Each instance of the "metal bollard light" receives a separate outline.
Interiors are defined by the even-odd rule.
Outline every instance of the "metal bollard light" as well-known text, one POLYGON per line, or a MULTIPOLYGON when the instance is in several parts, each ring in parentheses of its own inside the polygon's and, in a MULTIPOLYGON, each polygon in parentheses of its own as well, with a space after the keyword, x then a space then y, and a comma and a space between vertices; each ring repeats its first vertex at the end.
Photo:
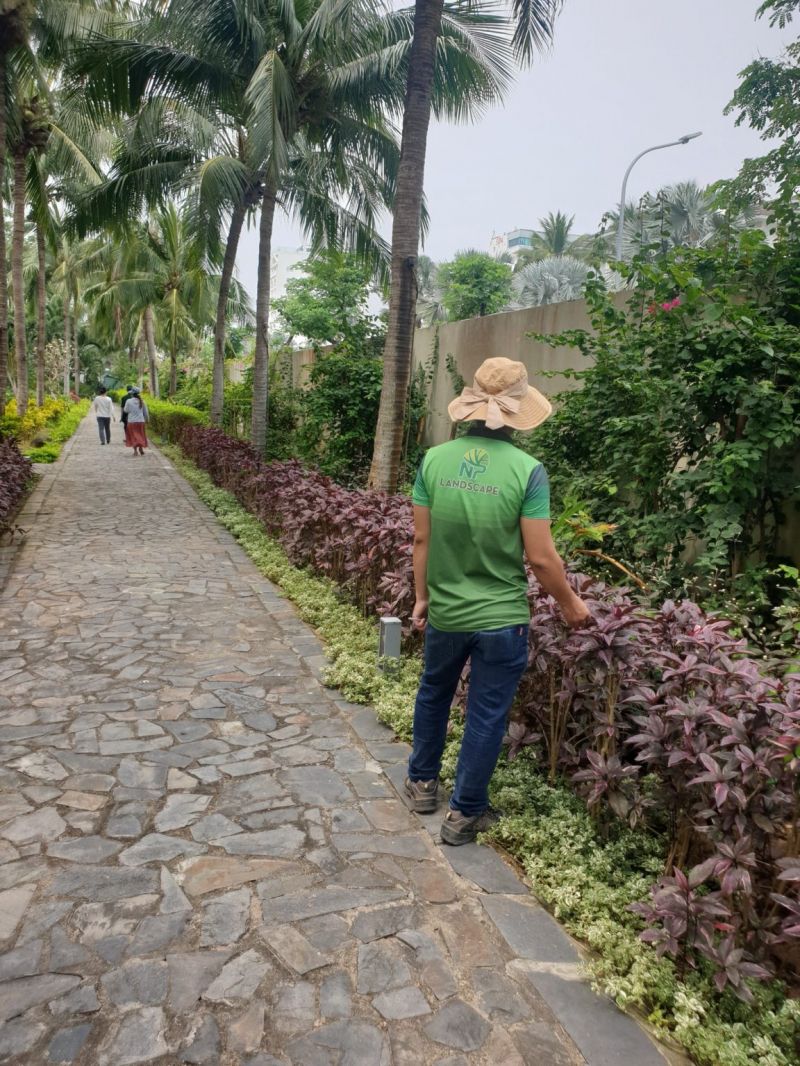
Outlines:
POLYGON ((399 663, 401 651, 402 623, 398 617, 380 617, 379 651, 379 667, 386 675, 395 672, 399 663))

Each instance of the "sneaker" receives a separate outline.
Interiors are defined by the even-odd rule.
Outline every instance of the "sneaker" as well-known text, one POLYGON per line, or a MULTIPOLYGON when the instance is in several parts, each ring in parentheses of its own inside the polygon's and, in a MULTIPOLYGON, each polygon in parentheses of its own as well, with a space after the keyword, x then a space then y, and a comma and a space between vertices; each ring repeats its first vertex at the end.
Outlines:
POLYGON ((406 777, 405 786, 405 792, 412 802, 413 810, 417 813, 432 813, 438 805, 438 780, 420 781, 413 781, 406 777))
POLYGON ((500 816, 497 812, 489 808, 480 815, 470 817, 457 810, 450 808, 447 813, 441 827, 440 835, 443 842, 453 846, 457 846, 473 842, 479 833, 484 832, 497 822, 500 816))

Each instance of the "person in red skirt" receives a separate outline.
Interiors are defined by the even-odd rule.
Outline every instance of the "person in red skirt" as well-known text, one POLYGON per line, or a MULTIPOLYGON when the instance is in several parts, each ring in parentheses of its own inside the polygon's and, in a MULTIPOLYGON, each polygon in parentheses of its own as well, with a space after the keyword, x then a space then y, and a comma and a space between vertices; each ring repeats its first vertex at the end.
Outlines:
POLYGON ((130 396, 125 402, 123 410, 127 418, 125 446, 133 448, 134 457, 138 455, 144 456, 144 450, 148 445, 146 430, 146 424, 149 420, 148 408, 142 399, 138 388, 133 388, 130 396))

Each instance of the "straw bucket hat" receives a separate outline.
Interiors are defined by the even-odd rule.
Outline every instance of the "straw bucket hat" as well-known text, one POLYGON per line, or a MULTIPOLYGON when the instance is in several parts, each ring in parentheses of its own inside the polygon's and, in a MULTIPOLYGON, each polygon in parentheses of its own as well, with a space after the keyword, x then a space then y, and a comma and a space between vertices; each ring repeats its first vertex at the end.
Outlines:
POLYGON ((449 417, 456 422, 474 420, 484 421, 488 429, 498 429, 504 426, 519 430, 531 430, 545 421, 552 412, 552 406, 545 396, 528 384, 527 372, 524 364, 502 357, 486 359, 475 373, 473 385, 465 388, 459 397, 452 401, 448 407, 449 417))

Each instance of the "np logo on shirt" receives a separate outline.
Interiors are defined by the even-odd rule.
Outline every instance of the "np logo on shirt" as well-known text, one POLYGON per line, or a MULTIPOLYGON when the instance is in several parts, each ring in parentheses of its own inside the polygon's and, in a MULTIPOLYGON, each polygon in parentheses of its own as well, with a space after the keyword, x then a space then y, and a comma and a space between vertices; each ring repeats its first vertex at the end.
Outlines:
POLYGON ((478 447, 473 447, 464 454, 459 473, 459 477, 465 478, 470 481, 474 481, 480 476, 486 473, 489 465, 490 457, 488 453, 485 449, 478 447))

